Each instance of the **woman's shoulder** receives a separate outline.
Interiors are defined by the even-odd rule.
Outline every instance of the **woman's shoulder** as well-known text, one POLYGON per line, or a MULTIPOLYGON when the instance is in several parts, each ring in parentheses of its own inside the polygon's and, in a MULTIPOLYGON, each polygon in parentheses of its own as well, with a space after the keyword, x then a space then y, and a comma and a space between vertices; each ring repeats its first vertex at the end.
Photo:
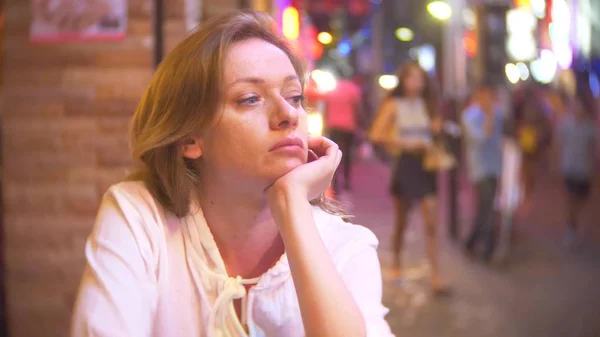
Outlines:
POLYGON ((144 199, 148 197, 152 197, 150 192, 144 183, 140 180, 126 180, 124 181, 118 182, 112 185, 107 189, 106 194, 115 194, 132 197, 133 198, 139 198, 144 199))
POLYGON ((153 208, 157 206, 152 195, 146 185, 141 181, 121 181, 110 186, 105 193, 104 199, 114 199, 119 205, 126 204, 130 204, 138 208, 153 208))
POLYGON ((87 247, 93 247, 93 249, 86 248, 86 256, 92 268, 102 264, 99 268, 110 268, 109 273, 122 267, 132 268, 135 272, 153 279, 158 275, 158 266, 161 260, 162 252, 166 252, 166 246, 164 214, 154 201, 149 191, 142 182, 127 181, 115 184, 109 187, 104 196, 100 205, 92 232, 88 238, 87 247))
POLYGON ((99 214, 106 213, 117 213, 122 220, 126 222, 128 226, 141 227, 145 227, 147 231, 154 231, 160 229, 165 217, 165 212, 142 181, 122 181, 109 187, 105 194, 100 207, 99 214))
POLYGON ((345 221, 342 217, 328 213, 317 206, 314 206, 313 211, 315 222, 325 244, 331 253, 338 253, 344 251, 358 251, 366 249, 376 249, 378 245, 378 239, 370 229, 360 225, 345 221))

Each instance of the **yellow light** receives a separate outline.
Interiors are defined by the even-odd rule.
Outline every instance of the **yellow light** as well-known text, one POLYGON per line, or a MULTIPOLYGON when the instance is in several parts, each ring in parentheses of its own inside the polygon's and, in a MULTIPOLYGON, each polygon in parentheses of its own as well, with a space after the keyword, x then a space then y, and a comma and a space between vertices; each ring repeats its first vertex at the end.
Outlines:
POLYGON ((330 33, 326 32, 320 32, 317 37, 317 39, 321 44, 326 45, 330 44, 333 40, 332 36, 330 33))
POLYGON ((299 35, 299 14, 297 9, 293 7, 288 7, 283 11, 282 20, 282 26, 283 34, 287 39, 294 40, 298 39, 299 35))
POLYGON ((394 88, 398 85, 399 81, 398 77, 394 75, 383 75, 379 77, 378 82, 380 86, 384 89, 389 90, 394 88))
POLYGON ((396 29, 395 34, 396 38, 401 41, 408 42, 413 40, 414 36, 414 32, 409 28, 403 27, 399 27, 401 28, 396 29))
POLYGON ((507 63, 505 67, 505 71, 507 78, 512 84, 516 84, 520 79, 521 75, 519 68, 516 64, 511 63, 507 63))
POLYGON ((427 5, 427 9, 430 14, 436 19, 444 21, 449 19, 452 15, 452 9, 449 4, 444 1, 433 1, 427 5))
POLYGON ((323 117, 321 113, 319 112, 312 112, 307 115, 307 121, 308 131, 311 136, 322 136, 323 132, 323 117))
POLYGON ((521 8, 529 8, 530 6, 530 0, 515 0, 514 2, 516 6, 516 7, 521 8))
POLYGON ((331 72, 319 69, 315 69, 311 74, 311 78, 316 82, 317 88, 319 92, 326 93, 331 91, 335 89, 337 85, 337 81, 335 77, 331 72))

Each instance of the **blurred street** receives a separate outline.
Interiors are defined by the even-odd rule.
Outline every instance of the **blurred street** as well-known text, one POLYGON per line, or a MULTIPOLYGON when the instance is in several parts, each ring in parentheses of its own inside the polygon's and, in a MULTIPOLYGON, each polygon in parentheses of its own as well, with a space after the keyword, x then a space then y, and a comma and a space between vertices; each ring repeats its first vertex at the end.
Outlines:
MULTIPOLYGON (((534 208, 527 220, 520 219, 517 225, 518 239, 507 264, 486 266, 465 256, 458 245, 449 238, 443 200, 441 207, 442 268, 452 289, 451 296, 434 299, 428 289, 427 265, 423 247, 422 229, 418 212, 413 211, 405 245, 404 264, 406 271, 406 281, 402 282, 384 278, 384 304, 392 309, 387 318, 396 336, 527 337, 531 336, 566 337, 591 337, 600 335, 600 322, 597 318, 600 306, 600 227, 597 220, 600 216, 600 201, 600 190, 597 184, 586 214, 587 236, 581 247, 573 252, 562 248, 561 242, 564 231, 562 209, 562 181, 552 169, 541 174, 535 193, 534 208)), ((393 227, 393 211, 387 188, 389 169, 380 162, 372 160, 355 164, 353 190, 340 195, 340 199, 352 203, 351 210, 357 216, 354 222, 371 228, 380 240, 380 256, 384 273, 391 260, 390 244, 393 227)), ((470 193, 465 182, 461 182, 460 202, 461 236, 465 236, 470 225, 470 193)))

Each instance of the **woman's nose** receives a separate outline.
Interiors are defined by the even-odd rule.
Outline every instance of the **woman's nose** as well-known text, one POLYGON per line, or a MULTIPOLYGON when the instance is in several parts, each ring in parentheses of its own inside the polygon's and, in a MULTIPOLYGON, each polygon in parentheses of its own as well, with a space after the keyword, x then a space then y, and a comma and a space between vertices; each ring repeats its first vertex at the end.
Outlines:
POLYGON ((298 109, 293 106, 283 97, 276 98, 276 103, 271 118, 271 122, 272 128, 277 129, 285 129, 289 128, 294 129, 298 126, 299 118, 299 113, 298 109))

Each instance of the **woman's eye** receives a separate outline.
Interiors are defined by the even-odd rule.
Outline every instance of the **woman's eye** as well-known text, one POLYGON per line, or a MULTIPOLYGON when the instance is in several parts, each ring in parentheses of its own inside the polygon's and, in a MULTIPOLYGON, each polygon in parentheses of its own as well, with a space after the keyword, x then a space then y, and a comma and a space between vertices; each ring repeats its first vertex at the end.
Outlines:
POLYGON ((243 105, 251 106, 254 105, 259 102, 259 97, 257 96, 250 96, 252 97, 245 98, 238 101, 238 104, 243 105))
POLYGON ((290 100, 294 106, 300 106, 301 104, 304 100, 304 95, 298 95, 290 98, 290 100))

